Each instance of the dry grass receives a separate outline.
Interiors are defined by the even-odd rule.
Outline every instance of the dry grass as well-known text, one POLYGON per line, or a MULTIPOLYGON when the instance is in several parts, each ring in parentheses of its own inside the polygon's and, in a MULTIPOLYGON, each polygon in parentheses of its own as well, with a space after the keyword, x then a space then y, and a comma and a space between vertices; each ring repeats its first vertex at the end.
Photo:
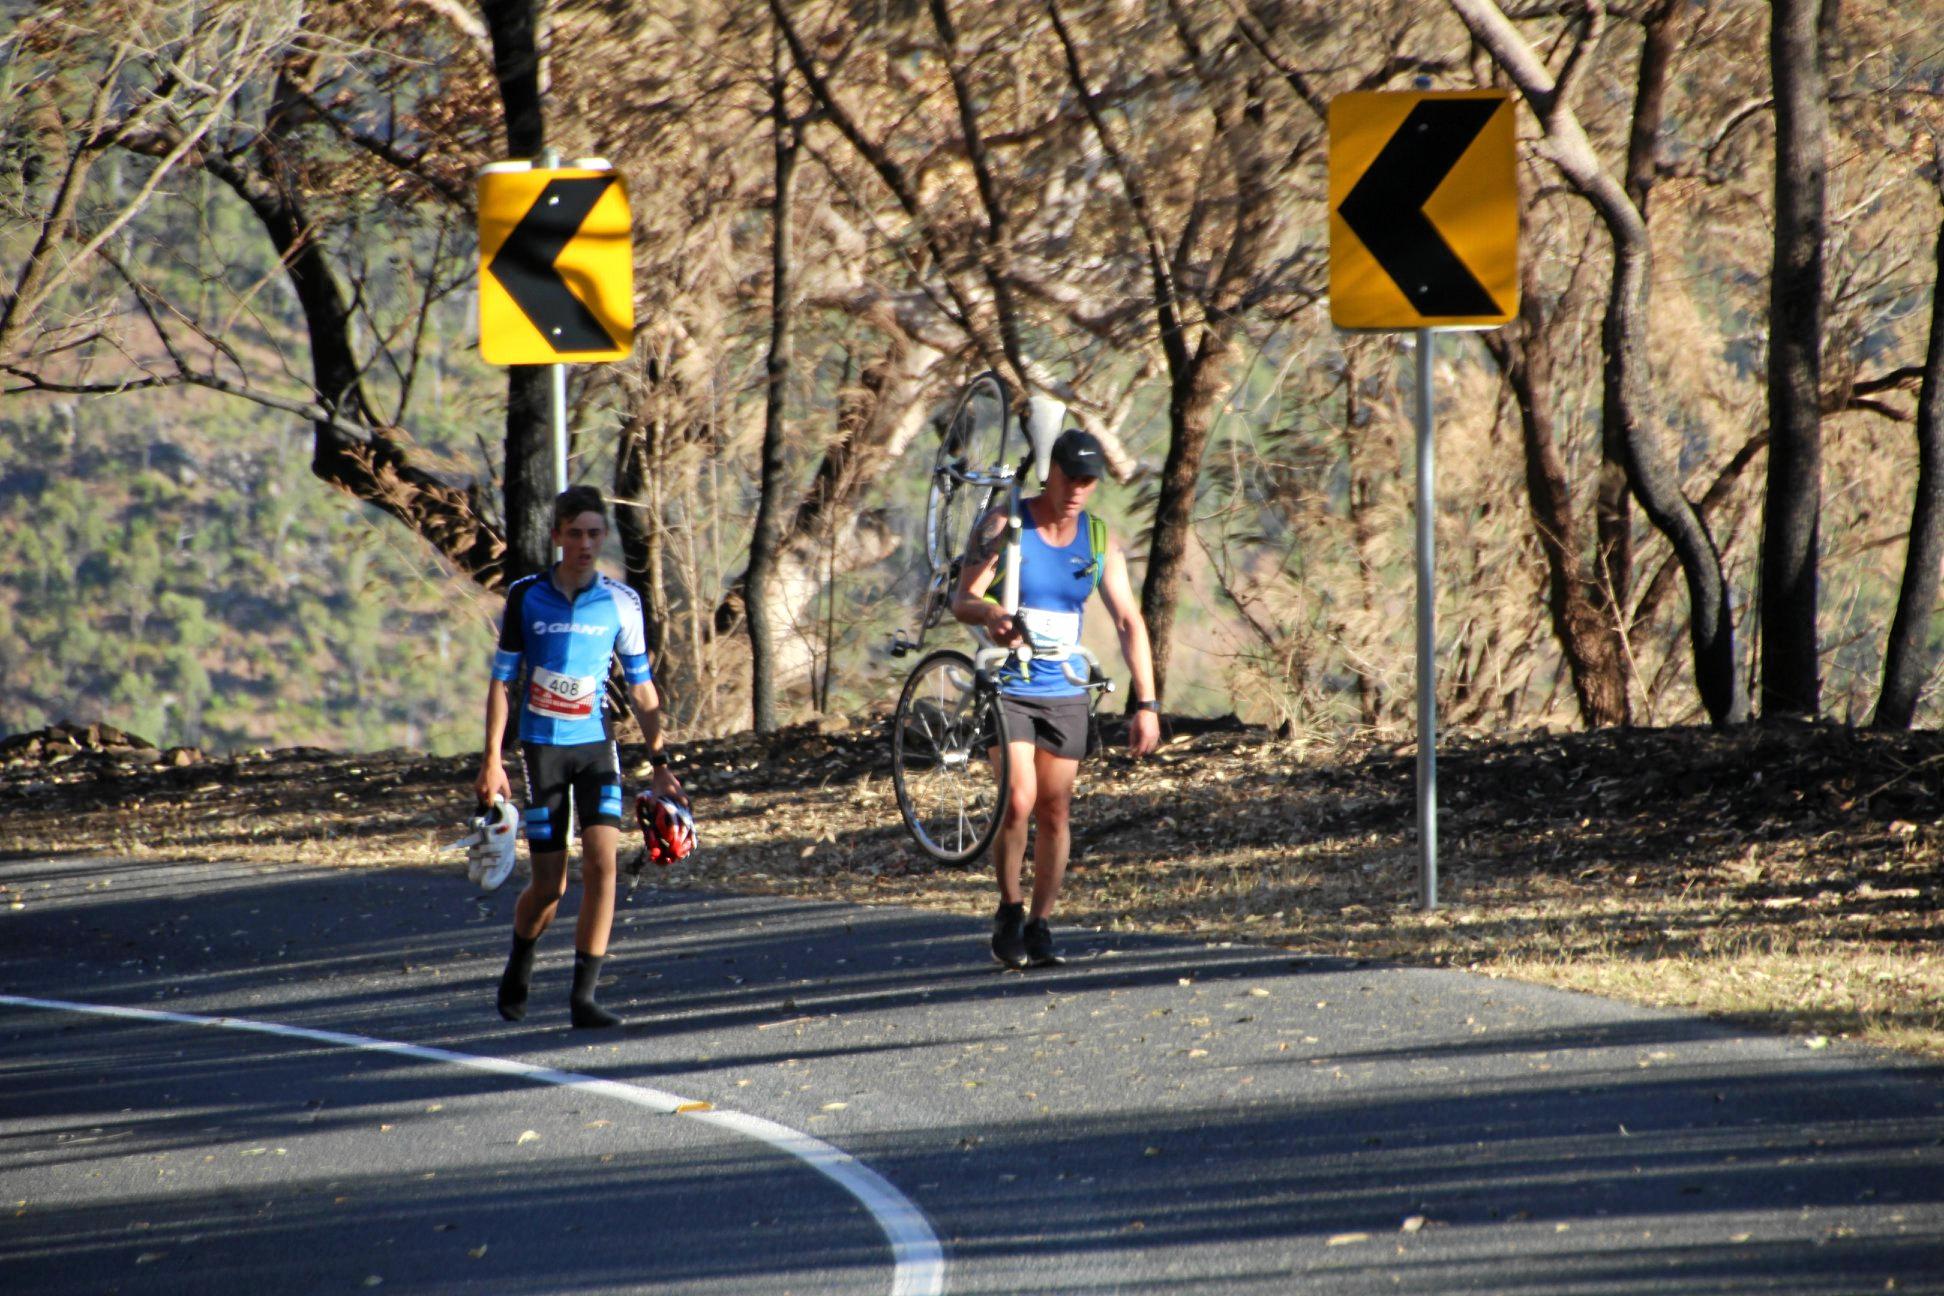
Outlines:
MULTIPOLYGON (((1819 727, 1651 731, 1458 739, 1441 755, 1441 899, 1433 914, 1417 909, 1412 755, 1387 748, 1307 758, 1259 732, 1221 726, 1175 737, 1157 758, 1139 764, 1116 752, 1089 767, 1075 814, 1076 858, 1061 912, 1065 923, 1278 945, 1317 954, 1455 967, 1728 1017, 1798 1033, 1944 1057, 1944 960, 1938 952, 1944 831, 1944 734, 1885 735, 1819 727)), ((348 866, 459 866, 441 850, 467 807, 470 761, 289 752, 174 770, 132 770, 89 759, 0 770, 0 851, 17 855, 104 850, 135 858, 219 858, 348 866)), ((693 744, 684 753, 706 846, 693 860, 652 883, 987 913, 993 898, 983 868, 940 868, 919 854, 900 830, 879 736, 799 730, 766 745, 748 738, 693 744)))

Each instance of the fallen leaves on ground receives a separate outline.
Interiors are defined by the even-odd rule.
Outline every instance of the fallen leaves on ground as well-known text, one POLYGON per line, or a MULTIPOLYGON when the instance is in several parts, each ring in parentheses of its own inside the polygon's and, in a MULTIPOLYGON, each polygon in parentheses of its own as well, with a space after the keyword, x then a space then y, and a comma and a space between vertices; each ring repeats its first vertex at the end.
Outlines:
MULTIPOLYGON (((1810 1038, 1852 1038, 1944 1057, 1944 960, 1938 898, 1944 849, 1944 735, 1809 725, 1451 736, 1439 750, 1440 910, 1419 910, 1414 749, 1369 743, 1327 751, 1292 744, 1231 721, 1176 721, 1172 742, 1145 762, 1112 748, 1085 768, 1073 811, 1074 859, 1059 918, 1069 924, 1284 946, 1302 954, 1453 966, 1786 1027, 1810 1038)), ((58 765, 18 759, 0 769, 0 852, 88 851, 139 859, 225 858, 275 864, 464 867, 447 846, 470 811, 474 759, 295 748, 176 768, 132 763, 111 751, 64 753, 58 765)), ((676 746, 678 769, 695 802, 704 848, 644 884, 910 905, 985 917, 993 901, 985 867, 939 867, 902 832, 890 780, 888 742, 877 730, 818 726, 676 746)))

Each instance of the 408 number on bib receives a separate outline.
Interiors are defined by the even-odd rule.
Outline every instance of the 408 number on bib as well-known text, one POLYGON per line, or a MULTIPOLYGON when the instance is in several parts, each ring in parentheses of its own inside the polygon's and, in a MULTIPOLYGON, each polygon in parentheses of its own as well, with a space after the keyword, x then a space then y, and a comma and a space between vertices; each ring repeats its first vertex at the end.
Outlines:
POLYGON ((537 714, 560 718, 586 718, 592 716, 595 701, 601 691, 598 677, 572 677, 536 667, 530 675, 527 708, 537 714))

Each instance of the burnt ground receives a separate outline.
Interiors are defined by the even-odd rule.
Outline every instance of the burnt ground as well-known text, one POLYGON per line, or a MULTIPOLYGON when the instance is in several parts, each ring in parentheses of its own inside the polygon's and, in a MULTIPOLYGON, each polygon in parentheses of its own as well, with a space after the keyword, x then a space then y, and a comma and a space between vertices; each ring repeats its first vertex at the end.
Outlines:
MULTIPOLYGON (((1835 1036, 1944 1057, 1944 920, 1944 734, 1861 731, 1821 725, 1454 736, 1440 749, 1440 910, 1418 911, 1413 750, 1389 745, 1319 753, 1230 721, 1175 721, 1161 753, 1141 763, 1114 749, 1087 767, 1075 813, 1075 860, 1060 914, 1065 923, 1271 944, 1306 953, 1451 966, 1725 1015, 1800 1033, 1812 1048, 1835 1036)), ((28 752, 19 738, 0 746, 0 857, 83 853, 461 869, 443 850, 469 811, 473 758, 428 758, 401 751, 349 755, 299 747, 212 760, 192 751, 153 752, 73 733, 28 752)), ((644 879, 649 886, 734 890, 986 912, 992 901, 983 869, 936 866, 913 848, 897 820, 884 733, 835 723, 674 747, 701 824, 703 850, 682 865, 644 879)), ((31 883, 0 896, 0 904, 31 903, 31 883)))

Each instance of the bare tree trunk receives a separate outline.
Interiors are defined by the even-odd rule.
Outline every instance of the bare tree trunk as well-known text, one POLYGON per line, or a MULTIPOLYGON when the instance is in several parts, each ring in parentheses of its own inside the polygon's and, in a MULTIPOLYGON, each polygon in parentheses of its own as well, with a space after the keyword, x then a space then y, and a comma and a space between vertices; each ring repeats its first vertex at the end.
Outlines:
POLYGON ((763 735, 778 728, 776 630, 781 619, 775 576, 784 523, 781 495, 784 488, 784 408, 792 360, 791 307, 793 256, 791 212, 799 145, 788 113, 786 80, 780 58, 773 80, 775 179, 773 212, 772 308, 758 502, 746 579, 746 618, 752 653, 752 712, 754 731, 763 735))
POLYGON ((1595 549, 1599 575, 1594 595, 1596 605, 1607 619, 1618 622, 1631 586, 1633 568, 1632 510, 1623 427, 1617 419, 1610 420, 1602 413, 1601 462, 1597 472, 1594 496, 1595 530, 1595 549))
POLYGON ((1690 598, 1690 639, 1697 691, 1714 725, 1739 724, 1747 719, 1747 694, 1737 666, 1731 605, 1719 551, 1703 518, 1683 494, 1676 465, 1639 422, 1638 410, 1645 401, 1648 256, 1644 239, 1616 256, 1613 287, 1602 334, 1605 355, 1603 396, 1627 411, 1625 440, 1628 472, 1637 499, 1651 522, 1668 539, 1680 561, 1690 598))
MULTIPOLYGON (((503 485, 509 573, 512 578, 549 568, 552 560, 551 505, 555 489, 551 450, 551 417, 548 366, 508 366, 503 485)), ((503 106, 509 156, 517 158, 538 158, 545 145, 534 0, 479 0, 492 42, 494 70, 503 106)))
MULTIPOLYGON (((1596 546, 1599 577, 1593 595, 1597 607, 1613 624, 1618 634, 1627 624, 1624 611, 1631 600, 1634 540, 1627 462, 1625 410, 1602 406, 1601 461, 1595 490, 1596 546)), ((1651 194, 1657 175, 1657 144, 1664 117, 1668 75, 1678 44, 1678 22, 1690 0, 1657 0, 1644 16, 1645 31, 1639 58, 1626 161, 1625 191, 1645 226, 1649 218, 1651 194)))
POLYGON ((1732 614, 1720 556, 1705 523, 1683 494, 1676 466, 1641 422, 1648 389, 1646 332, 1650 253, 1645 225, 1637 208, 1600 162, 1570 105, 1584 56, 1599 32, 1591 21, 1557 81, 1492 0, 1446 0, 1519 87, 1545 129, 1544 151, 1574 188, 1596 209, 1614 245, 1614 261, 1607 308, 1602 324, 1604 413, 1617 437, 1632 490, 1652 524, 1667 538, 1680 559, 1690 595, 1690 634, 1697 690, 1712 721, 1718 725, 1738 723, 1746 718, 1746 693, 1736 666, 1732 614))
POLYGON ((1151 641, 1156 697, 1166 698, 1166 683, 1180 583, 1192 530, 1196 487, 1209 432, 1224 388, 1223 370, 1232 348, 1226 337, 1213 327, 1203 329, 1200 343, 1188 367, 1171 372, 1170 443, 1160 477, 1147 570, 1141 591, 1142 614, 1151 641))
POLYGON ((1909 728, 1922 692, 1935 666, 1934 638, 1940 581, 1944 576, 1944 227, 1941 223, 1936 245, 1936 270, 1929 342, 1917 410, 1916 429, 1919 451, 1919 471, 1901 590, 1886 649, 1884 680, 1873 722, 1879 728, 1909 728))
POLYGON ((1817 637, 1821 402, 1822 252, 1825 219, 1827 95, 1817 27, 1823 0, 1772 0, 1770 50, 1776 115, 1775 228, 1770 295, 1768 381, 1770 441, 1761 566, 1761 696, 1763 716, 1816 715, 1819 705, 1817 637))
POLYGON ((1656 0, 1643 17, 1645 27, 1637 74, 1635 99, 1629 138, 1625 190, 1645 220, 1650 216, 1651 194, 1658 176, 1658 140, 1665 116, 1666 89, 1673 58, 1679 47, 1679 23, 1691 6, 1692 0, 1656 0))
MULTIPOLYGON (((1764 429, 1751 437, 1723 467, 1697 504, 1697 510, 1704 519, 1713 519, 1724 509, 1732 497, 1736 486, 1755 457, 1765 452, 1768 444, 1768 432, 1764 429)), ((1628 616, 1628 625, 1641 626, 1651 622, 1672 592, 1674 580, 1679 568, 1679 556, 1671 553, 1656 570, 1628 616)))
POLYGON ((659 421, 653 409, 657 398, 651 387, 619 431, 614 470, 615 521, 622 548, 626 581, 641 598, 647 614, 645 632, 649 652, 658 659, 664 649, 667 617, 666 594, 661 575, 663 521, 651 503, 657 467, 659 421))
MULTIPOLYGON (((1371 516, 1375 503, 1372 475, 1364 451, 1365 425, 1356 350, 1346 347, 1344 440, 1349 473, 1348 510, 1358 574, 1358 602, 1368 624, 1377 624, 1374 572, 1378 547, 1377 529, 1371 516)), ((1367 662, 1351 657, 1350 666, 1356 675, 1360 720, 1366 729, 1375 730, 1382 722, 1387 703, 1381 680, 1367 662)))
POLYGON ((1549 611, 1555 636, 1568 665, 1583 723, 1590 729, 1631 722, 1625 658, 1616 619, 1606 611, 1604 581, 1588 577, 1581 548, 1582 532, 1573 514, 1571 486, 1554 435, 1552 352, 1536 284, 1529 272, 1522 294, 1520 319, 1514 327, 1484 334, 1485 345, 1499 364, 1518 406, 1524 442, 1527 492, 1533 523, 1547 566, 1549 611))
MULTIPOLYGON (((1222 146, 1232 173, 1232 226, 1213 281, 1199 297, 1204 321, 1191 359, 1185 344, 1163 348, 1170 370, 1170 445, 1161 476, 1147 571, 1142 590, 1142 611, 1152 645, 1156 697, 1165 698, 1180 580, 1193 522, 1196 483, 1213 421, 1229 387, 1228 367, 1238 326, 1235 312, 1267 252, 1273 218, 1275 165, 1264 142, 1265 106, 1258 77, 1235 77, 1234 99, 1219 101, 1212 108, 1214 140, 1222 146)), ((1190 63, 1206 71, 1214 63, 1194 29, 1188 7, 1177 0, 1168 0, 1175 35, 1190 63)), ((1157 326, 1165 333, 1171 320, 1180 322, 1176 285, 1151 264, 1157 295, 1157 326)), ((1176 245, 1185 251, 1202 212, 1187 219, 1176 245)), ((1160 241, 1150 237, 1150 261, 1154 261, 1160 241)), ((1130 692, 1127 704, 1130 714, 1136 701, 1130 692)))

